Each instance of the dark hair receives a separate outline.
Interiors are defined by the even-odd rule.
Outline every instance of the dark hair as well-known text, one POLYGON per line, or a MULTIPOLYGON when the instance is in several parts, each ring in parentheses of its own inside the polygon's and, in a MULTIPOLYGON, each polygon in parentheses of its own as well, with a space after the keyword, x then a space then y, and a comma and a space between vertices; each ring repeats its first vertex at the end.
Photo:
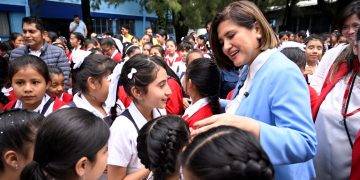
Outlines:
POLYGON ((50 77, 52 74, 60 75, 64 75, 63 71, 61 70, 62 69, 56 66, 49 66, 48 69, 50 77))
POLYGON ((34 16, 30 16, 28 17, 24 17, 22 20, 22 25, 23 27, 24 23, 30 24, 34 23, 36 28, 41 31, 42 34, 45 30, 44 25, 43 27, 43 22, 41 18, 34 16))
POLYGON ((96 162, 96 153, 106 145, 110 134, 109 128, 103 120, 90 112, 81 108, 64 108, 66 109, 61 109, 51 114, 47 117, 44 120, 43 126, 39 128, 36 138, 33 162, 25 167, 21 175, 22 180, 56 179, 69 179, 76 175, 74 168, 78 160, 83 157, 87 157, 90 162, 96 162))
POLYGON ((57 33, 52 31, 48 31, 47 33, 49 38, 51 41, 51 42, 55 42, 58 37, 57 33))
POLYGON ((153 43, 151 42, 145 42, 147 43, 143 44, 143 47, 147 45, 151 46, 150 47, 150 49, 153 45, 153 43))
POLYGON ((187 147, 183 154, 181 159, 183 168, 190 172, 199 179, 213 180, 224 179, 255 179, 270 180, 274 179, 274 170, 269 158, 261 146, 258 140, 250 133, 234 127, 226 126, 220 126, 211 129, 195 137, 191 143, 187 147))
POLYGON ((148 91, 148 85, 156 79, 157 73, 161 67, 154 62, 149 59, 153 57, 141 54, 137 54, 129 59, 124 65, 120 76, 121 81, 128 96, 133 97, 133 100, 136 101, 136 98, 132 95, 131 90, 132 87, 135 87, 142 91, 146 94, 148 91), (132 68, 136 69, 137 71, 138 72, 134 73, 132 78, 130 79, 128 78, 128 74, 130 73, 132 68))
POLYGON ((201 50, 195 49, 193 49, 189 51, 186 57, 186 64, 189 65, 188 60, 189 62, 189 58, 191 54, 197 53, 201 55, 203 58, 203 52, 201 50))
POLYGON ((120 51, 117 46, 115 42, 112 38, 103 38, 101 41, 100 45, 102 46, 106 46, 110 47, 114 46, 116 50, 117 49, 120 53, 120 51))
POLYGON ((167 44, 169 42, 173 42, 176 48, 177 46, 177 45, 176 41, 172 39, 167 39, 169 40, 166 40, 165 44, 167 44))
POLYGON ((137 146, 138 156, 142 163, 145 167, 153 172, 153 176, 154 180, 165 180, 169 176, 176 172, 177 168, 178 157, 182 150, 182 148, 188 144, 190 138, 190 134, 188 126, 184 120, 181 117, 173 115, 169 115, 165 116, 162 116, 152 120, 147 123, 140 129, 139 134, 137 138, 137 146))
POLYGON ((79 18, 79 15, 76 14, 72 17, 76 18, 79 18))
POLYGON ((86 49, 88 45, 91 44, 95 45, 96 47, 98 45, 98 41, 94 39, 86 39, 84 43, 84 46, 86 49))
POLYGON ((102 49, 100 48, 93 48, 90 50, 91 54, 94 54, 101 53, 101 55, 104 55, 102 49))
POLYGON ((156 33, 163 37, 166 37, 163 39, 168 40, 168 36, 167 32, 163 29, 161 29, 156 33))
POLYGON ((183 42, 185 42, 191 44, 190 41, 191 40, 193 40, 195 43, 195 37, 191 35, 188 35, 184 37, 183 42))
POLYGON ((134 38, 135 39, 139 42, 141 40, 137 37, 135 36, 134 35, 131 39, 132 42, 134 38))
MULTIPOLYGON (((339 67, 342 62, 346 62, 350 70, 354 69, 353 68, 353 60, 355 56, 353 50, 352 46, 348 46, 339 54, 334 63, 335 64, 334 67, 333 71, 331 73, 330 79, 332 80, 333 77, 336 71, 337 72, 339 69, 339 67)), ((353 2, 347 5, 344 9, 340 15, 339 22, 341 28, 343 28, 344 23, 346 20, 348 18, 353 15, 357 15, 358 19, 360 16, 360 1, 353 1, 353 2)))
POLYGON ((158 50, 162 56, 162 58, 164 58, 166 54, 165 55, 165 50, 159 45, 153 45, 150 50, 150 52, 152 48, 153 50, 153 48, 158 50))
POLYGON ((75 37, 77 39, 81 41, 80 46, 81 44, 81 48, 83 46, 85 41, 85 37, 83 36, 84 35, 78 32, 72 32, 71 35, 72 33, 75 37))
POLYGON ((156 56, 152 56, 152 57, 148 59, 154 62, 158 65, 162 67, 166 70, 167 75, 175 79, 177 83, 178 83, 180 87, 182 87, 181 82, 179 78, 176 74, 168 65, 164 60, 163 58, 156 56))
POLYGON ((289 34, 285 31, 280 31, 282 32, 278 32, 280 33, 278 34, 280 39, 284 36, 287 35, 285 36, 289 36, 289 34))
POLYGON ((15 44, 14 43, 17 38, 21 36, 22 38, 22 34, 16 32, 12 32, 14 33, 11 33, 9 39, 9 43, 12 49, 16 48, 15 47, 15 44))
POLYGON ((302 30, 300 30, 297 34, 298 37, 302 37, 302 39, 303 39, 307 38, 306 31, 302 30))
POLYGON ((202 97, 207 97, 209 98, 211 107, 213 114, 219 114, 220 112, 219 96, 220 90, 220 71, 217 66, 215 62, 213 60, 205 58, 201 58, 194 60, 187 68, 185 77, 187 81, 188 80, 191 79, 191 81, 196 87, 199 93, 202 97))
POLYGON ((226 20, 230 20, 236 24, 242 27, 249 29, 253 28, 256 22, 259 25, 262 35, 261 39, 259 41, 259 45, 258 49, 261 51, 264 51, 270 48, 274 48, 278 46, 279 41, 263 14, 255 4, 249 1, 237 1, 231 3, 222 10, 217 13, 211 25, 210 38, 210 45, 213 51, 214 56, 217 63, 220 68, 224 68, 228 70, 232 69, 235 66, 231 60, 224 54, 222 50, 222 46, 220 43, 217 30, 220 23, 226 20))
MULTIPOLYGON (((13 150, 20 153, 28 159, 27 155, 30 150, 25 148, 26 143, 34 143, 35 139, 36 131, 40 125, 42 120, 44 117, 40 114, 36 112, 25 110, 17 109, 13 109, 0 113, 0 150, 1 155, 2 157, 7 149, 8 150, 13 150)), ((0 172, 4 172, 5 169, 4 160, 1 156, 0 171, 0 172)))
POLYGON ((129 57, 132 56, 135 51, 135 50, 139 49, 140 51, 140 47, 135 45, 133 45, 130 43, 124 43, 124 52, 123 50, 124 54, 125 54, 129 57))
POLYGON ((130 31, 130 26, 128 24, 124 24, 123 26, 122 24, 122 27, 130 31))
POLYGON ((292 61, 301 69, 305 69, 306 63, 306 61, 305 52, 300 49, 301 48, 295 47, 287 47, 280 51, 286 56, 286 57, 292 61))
POLYGON ((308 42, 314 40, 319 40, 323 46, 324 41, 322 37, 316 34, 311 34, 311 35, 307 37, 304 41, 304 43, 306 46, 308 42))
POLYGON ((87 56, 84 61, 79 68, 71 70, 73 87, 73 94, 74 94, 79 91, 83 93, 88 93, 87 84, 87 79, 90 77, 97 79, 100 83, 102 78, 106 75, 110 74, 115 66, 116 66, 116 63, 108 57, 101 55, 96 54, 92 54, 88 56, 87 56))
POLYGON ((188 42, 184 41, 180 43, 178 47, 179 52, 180 51, 184 50, 189 51, 193 49, 193 46, 188 42))
POLYGON ((36 56, 32 55, 25 55, 14 59, 14 60, 10 62, 9 69, 9 76, 8 76, 10 80, 11 81, 14 75, 19 71, 24 68, 31 67, 35 69, 45 80, 47 82, 51 81, 50 80, 48 68, 46 63, 40 58, 36 56))

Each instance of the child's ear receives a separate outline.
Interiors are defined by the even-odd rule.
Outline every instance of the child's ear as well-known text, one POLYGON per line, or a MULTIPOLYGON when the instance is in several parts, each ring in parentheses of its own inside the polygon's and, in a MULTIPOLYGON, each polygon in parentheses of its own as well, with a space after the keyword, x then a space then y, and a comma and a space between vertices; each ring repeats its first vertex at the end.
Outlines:
POLYGON ((88 87, 91 89, 96 89, 96 79, 92 77, 88 77, 87 82, 88 87))
POLYGON ((8 166, 14 169, 15 170, 17 170, 19 165, 19 159, 18 155, 15 151, 11 150, 6 151, 3 155, 3 157, 5 164, 5 166, 8 166))
POLYGON ((142 98, 143 92, 137 88, 136 87, 132 87, 131 90, 131 94, 132 92, 133 97, 139 100, 142 98))
POLYGON ((89 162, 89 161, 87 157, 83 157, 79 160, 78 160, 75 166, 75 171, 78 176, 82 178, 79 179, 83 179, 87 171, 87 167, 88 169, 90 165, 89 162))

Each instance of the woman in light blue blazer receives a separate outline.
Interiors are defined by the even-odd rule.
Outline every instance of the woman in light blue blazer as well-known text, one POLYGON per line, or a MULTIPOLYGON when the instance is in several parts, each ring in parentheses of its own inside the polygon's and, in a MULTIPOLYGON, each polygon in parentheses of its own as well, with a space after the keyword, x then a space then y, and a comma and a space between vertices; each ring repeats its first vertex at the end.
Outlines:
POLYGON ((196 129, 191 134, 196 135, 218 125, 231 125, 252 133, 257 137, 274 166, 275 172, 275 179, 288 180, 308 180, 316 177, 312 159, 315 155, 317 143, 314 126, 311 115, 309 91, 305 80, 297 66, 277 50, 278 40, 266 19, 256 5, 248 1, 238 1, 230 4, 217 14, 211 26, 210 42, 214 55, 219 66, 227 69, 247 65, 248 72, 242 87, 235 90, 236 98, 227 104, 226 113, 213 116, 195 124, 196 129))

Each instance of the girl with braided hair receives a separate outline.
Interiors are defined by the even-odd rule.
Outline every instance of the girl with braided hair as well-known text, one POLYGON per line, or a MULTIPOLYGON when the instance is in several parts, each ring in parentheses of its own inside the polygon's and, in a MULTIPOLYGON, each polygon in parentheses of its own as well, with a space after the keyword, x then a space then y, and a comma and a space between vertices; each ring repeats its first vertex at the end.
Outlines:
POLYGON ((144 164, 146 168, 150 169, 152 173, 149 175, 148 179, 153 180, 178 179, 182 179, 180 171, 180 166, 178 162, 178 157, 184 146, 188 144, 190 136, 189 128, 183 119, 178 116, 171 115, 167 115, 152 120, 145 124, 143 128, 139 131, 139 135, 137 139, 137 145, 138 155, 140 159, 142 164, 144 164))
POLYGON ((252 179, 270 180, 274 179, 274 170, 269 158, 254 135, 241 129, 229 126, 219 126, 214 128, 195 137, 191 143, 187 147, 183 153, 181 158, 181 162, 183 169, 183 173, 186 180, 190 179, 205 180, 216 180, 223 179, 232 180, 241 179, 245 180, 252 179))
POLYGON ((205 58, 201 58, 193 61, 187 68, 184 78, 184 88, 186 93, 191 97, 192 103, 185 111, 183 117, 188 124, 190 128, 193 128, 193 124, 198 121, 209 117, 215 114, 219 114, 220 112, 219 96, 220 82, 220 72, 215 62, 212 60, 205 58))

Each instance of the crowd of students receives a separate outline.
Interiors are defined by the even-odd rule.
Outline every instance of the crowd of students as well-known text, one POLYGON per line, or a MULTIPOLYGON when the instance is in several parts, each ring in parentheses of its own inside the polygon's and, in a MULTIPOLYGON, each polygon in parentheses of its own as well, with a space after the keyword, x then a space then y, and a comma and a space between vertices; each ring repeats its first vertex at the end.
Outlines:
POLYGON ((128 27, 124 27, 124 34, 113 36, 107 32, 100 36, 92 34, 89 40, 80 33, 71 31, 68 45, 66 39, 45 31, 41 19, 34 17, 24 17, 22 24, 24 34, 14 33, 8 42, 1 44, 1 65, 0 122, 0 146, 1 155, 0 179, 201 179, 360 179, 360 156, 358 136, 360 127, 359 116, 360 99, 359 62, 358 58, 360 37, 360 2, 356 0, 343 9, 340 24, 341 30, 333 33, 337 37, 326 39, 315 34, 308 35, 301 31, 295 35, 288 31, 275 34, 263 14, 252 2, 237 0, 218 12, 211 23, 207 34, 196 36, 189 34, 178 44, 167 36, 166 31, 159 30, 153 39, 151 27, 146 29, 146 34, 140 39, 129 34, 128 27), (342 35, 347 41, 340 41, 342 35))

